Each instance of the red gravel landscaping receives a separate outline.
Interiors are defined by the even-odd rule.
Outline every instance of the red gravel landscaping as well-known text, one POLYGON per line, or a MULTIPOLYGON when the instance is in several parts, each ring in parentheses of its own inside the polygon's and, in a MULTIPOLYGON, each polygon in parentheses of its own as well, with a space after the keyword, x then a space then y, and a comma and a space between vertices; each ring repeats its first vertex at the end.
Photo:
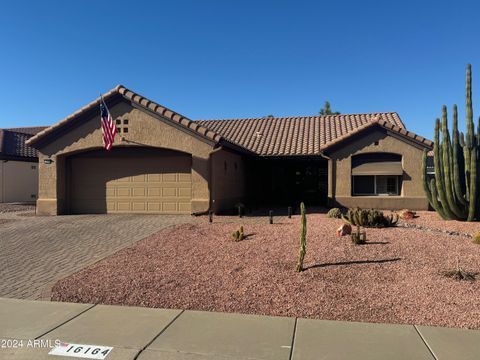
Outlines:
POLYGON ((336 238, 335 230, 343 221, 336 219, 328 219, 322 214, 308 215, 307 252, 305 260, 306 271, 299 273, 294 272, 298 252, 299 230, 299 217, 274 219, 279 223, 272 225, 250 219, 242 220, 248 238, 241 242, 232 242, 230 235, 240 224, 239 219, 223 217, 220 223, 209 224, 205 218, 193 224, 181 225, 166 229, 87 268, 60 281, 53 288, 52 300, 247 313, 327 319, 461 327, 480 329, 480 281, 459 281, 444 277, 440 272, 454 268, 457 257, 463 270, 480 273, 480 247, 464 236, 453 236, 406 228, 367 229, 368 244, 364 245, 353 245, 349 237, 336 238))

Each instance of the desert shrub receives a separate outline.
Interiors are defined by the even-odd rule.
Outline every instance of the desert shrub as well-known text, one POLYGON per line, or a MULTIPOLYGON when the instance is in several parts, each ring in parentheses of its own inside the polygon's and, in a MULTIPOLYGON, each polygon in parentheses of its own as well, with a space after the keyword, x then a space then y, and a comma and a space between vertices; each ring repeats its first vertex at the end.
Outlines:
POLYGON ((480 233, 476 233, 478 234, 475 234, 473 238, 474 238, 473 242, 476 244, 479 244, 480 246, 480 233))
POLYGON ((243 226, 240 226, 239 230, 237 230, 232 233, 232 237, 235 242, 238 242, 244 240, 245 238, 243 226))
POLYGON ((476 279, 477 273, 474 273, 466 271, 460 267, 458 258, 457 257, 456 265, 455 269, 453 269, 441 272, 442 275, 446 277, 461 281, 461 280, 468 281, 473 281, 476 279))
POLYGON ((345 215, 342 215, 342 219, 346 222, 350 224, 355 226, 370 227, 374 227, 378 228, 396 226, 399 218, 397 214, 392 214, 388 216, 384 215, 381 211, 373 209, 364 209, 357 208, 353 209, 348 209, 345 215))
POLYGON ((338 208, 332 208, 328 211, 327 216, 327 217, 332 218, 341 218, 342 214, 342 211, 338 208))
POLYGON ((467 272, 461 269, 454 269, 452 270, 448 270, 443 272, 442 274, 446 277, 451 278, 455 280, 473 281, 476 279, 476 275, 473 273, 467 272))

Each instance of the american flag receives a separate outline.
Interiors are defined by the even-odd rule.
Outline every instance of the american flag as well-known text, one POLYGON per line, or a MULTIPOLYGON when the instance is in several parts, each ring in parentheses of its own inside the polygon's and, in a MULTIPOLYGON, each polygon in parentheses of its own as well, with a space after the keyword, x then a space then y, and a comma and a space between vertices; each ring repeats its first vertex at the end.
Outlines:
POLYGON ((102 138, 104 147, 108 152, 112 148, 114 140, 116 133, 116 127, 114 123, 110 113, 102 97, 100 105, 101 120, 102 132, 102 138))

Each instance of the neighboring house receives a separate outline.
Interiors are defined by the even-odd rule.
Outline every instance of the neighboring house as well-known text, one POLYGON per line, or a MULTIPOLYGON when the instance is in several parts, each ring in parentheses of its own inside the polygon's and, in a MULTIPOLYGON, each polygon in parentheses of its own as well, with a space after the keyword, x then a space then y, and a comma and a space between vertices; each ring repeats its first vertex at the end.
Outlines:
POLYGON ((38 188, 38 159, 37 150, 25 144, 26 139, 27 140, 46 127, 29 127, 24 128, 0 129, 0 203, 15 202, 35 202, 37 198, 38 188))
POLYGON ((388 209, 428 209, 428 203, 423 191, 421 175, 422 150, 431 148, 433 142, 406 130, 397 113, 391 113, 221 120, 194 121, 145 98, 122 86, 118 86, 103 96, 117 126, 118 134, 111 152, 103 151, 98 99, 30 139, 27 143, 39 150, 40 186, 37 210, 38 214, 147 212, 162 213, 200 213, 232 209, 238 201, 252 206, 297 205, 302 200, 308 205, 331 205, 370 207, 388 209))

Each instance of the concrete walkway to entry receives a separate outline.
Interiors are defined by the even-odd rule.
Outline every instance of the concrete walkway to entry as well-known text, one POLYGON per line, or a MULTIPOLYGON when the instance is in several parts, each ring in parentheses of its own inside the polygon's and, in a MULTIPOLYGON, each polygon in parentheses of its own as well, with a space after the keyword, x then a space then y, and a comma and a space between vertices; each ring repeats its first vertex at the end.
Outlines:
POLYGON ((48 302, 7 299, 0 299, 0 359, 73 359, 69 357, 49 355, 50 348, 28 346, 28 340, 41 339, 77 344, 110 346, 114 349, 106 356, 107 360, 151 360, 155 359, 174 360, 205 360, 209 359, 228 360, 240 359, 289 360, 354 359, 358 360, 437 359, 471 360, 480 358, 480 331, 416 326, 376 324, 300 319, 291 318, 146 308, 48 302), (19 346, 20 340, 24 340, 23 346, 19 346), (18 340, 13 342, 5 339, 18 340))

